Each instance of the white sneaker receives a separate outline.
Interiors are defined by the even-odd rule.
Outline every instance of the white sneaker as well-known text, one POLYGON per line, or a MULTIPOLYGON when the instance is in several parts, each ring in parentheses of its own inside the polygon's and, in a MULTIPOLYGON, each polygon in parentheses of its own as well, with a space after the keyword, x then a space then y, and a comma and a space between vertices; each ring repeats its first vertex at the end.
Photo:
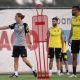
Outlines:
POLYGON ((77 76, 73 74, 69 77, 75 77, 76 79, 77 76))

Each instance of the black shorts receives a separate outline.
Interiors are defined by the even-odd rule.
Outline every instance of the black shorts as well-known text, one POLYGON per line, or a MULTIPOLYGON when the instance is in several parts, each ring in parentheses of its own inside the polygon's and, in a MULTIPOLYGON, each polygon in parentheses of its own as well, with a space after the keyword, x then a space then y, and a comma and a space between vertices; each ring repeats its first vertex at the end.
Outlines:
POLYGON ((49 48, 49 58, 54 58, 54 54, 56 58, 56 59, 61 58, 61 48, 49 48))
POLYGON ((72 40, 71 49, 71 53, 75 54, 79 53, 80 44, 80 40, 72 40))
POLYGON ((23 57, 27 57, 27 52, 25 46, 13 46, 13 52, 12 57, 19 57, 19 56, 23 57))
POLYGON ((61 62, 63 60, 64 61, 68 61, 67 53, 61 53, 61 62))

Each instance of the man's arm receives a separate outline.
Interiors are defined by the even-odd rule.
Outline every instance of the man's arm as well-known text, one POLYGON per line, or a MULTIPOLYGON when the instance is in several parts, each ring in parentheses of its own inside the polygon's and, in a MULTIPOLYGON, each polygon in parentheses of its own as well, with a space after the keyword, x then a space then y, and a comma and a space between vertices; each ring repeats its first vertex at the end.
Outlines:
POLYGON ((30 50, 32 49, 32 44, 30 32, 28 32, 27 35, 28 35, 29 43, 27 45, 30 50))
POLYGON ((64 43, 65 39, 64 38, 64 33, 62 29, 61 37, 62 47, 62 53, 64 48, 64 43))
POLYGON ((73 28, 72 26, 71 28, 68 40, 68 44, 72 43, 71 42, 71 40, 73 28))
POLYGON ((32 44, 30 32, 27 33, 29 40, 30 44, 32 44))
POLYGON ((2 26, 4 27, 0 27, 0 31, 1 30, 9 29, 9 26, 2 26))

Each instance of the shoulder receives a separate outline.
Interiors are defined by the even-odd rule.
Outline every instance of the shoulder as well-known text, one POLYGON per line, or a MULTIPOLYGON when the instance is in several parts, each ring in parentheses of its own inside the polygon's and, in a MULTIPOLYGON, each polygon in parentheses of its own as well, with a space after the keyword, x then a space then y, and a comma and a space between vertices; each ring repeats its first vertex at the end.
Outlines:
POLYGON ((80 16, 76 17, 79 19, 80 22, 80 16))
POLYGON ((24 26, 28 26, 28 24, 27 23, 23 23, 24 26))
POLYGON ((14 23, 10 25, 9 26, 10 29, 14 29, 14 28, 17 23, 14 23))
POLYGON ((73 15, 72 20, 76 19, 75 15, 74 17, 73 15))
POLYGON ((61 33, 64 33, 63 29, 59 27, 59 28, 61 31, 61 33))
POLYGON ((57 26, 57 30, 58 29, 62 31, 63 29, 59 26, 57 26))
POLYGON ((18 23, 14 23, 9 26, 14 26, 18 23))
POLYGON ((23 23, 25 31, 25 33, 28 33, 29 31, 29 27, 27 23, 23 23))

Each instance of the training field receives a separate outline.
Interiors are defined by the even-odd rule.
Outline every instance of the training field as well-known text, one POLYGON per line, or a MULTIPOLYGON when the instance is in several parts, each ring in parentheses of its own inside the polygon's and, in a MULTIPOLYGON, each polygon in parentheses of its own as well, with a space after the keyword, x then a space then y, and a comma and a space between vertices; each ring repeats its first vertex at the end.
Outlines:
MULTIPOLYGON (((25 74, 27 75, 19 75, 19 77, 17 78, 9 78, 10 75, 0 75, 0 80, 39 80, 36 78, 34 78, 34 76, 30 74, 25 74)), ((51 78, 51 80, 80 80, 80 74, 77 75, 77 78, 71 78, 68 76, 66 75, 62 75, 64 76, 58 77, 58 76, 54 74, 51 78)))

